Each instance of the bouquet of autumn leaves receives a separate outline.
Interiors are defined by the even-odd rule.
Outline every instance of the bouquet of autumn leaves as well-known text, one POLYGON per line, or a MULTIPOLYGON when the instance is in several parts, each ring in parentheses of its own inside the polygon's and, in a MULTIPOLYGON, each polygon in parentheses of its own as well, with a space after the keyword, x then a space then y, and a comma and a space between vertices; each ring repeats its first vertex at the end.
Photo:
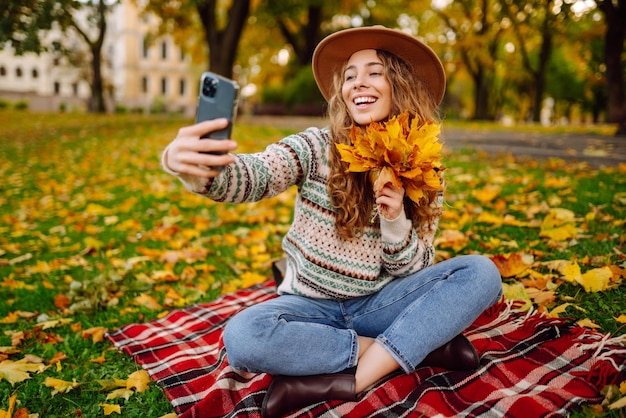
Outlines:
POLYGON ((409 111, 405 112, 382 123, 375 122, 369 123, 364 133, 361 127, 353 126, 350 134, 352 144, 336 144, 342 160, 349 164, 347 172, 368 172, 375 194, 390 182, 396 188, 404 187, 406 195, 418 205, 427 191, 443 190, 442 174, 444 167, 441 162, 441 149, 443 144, 438 142, 441 125, 428 120, 421 124, 417 115, 410 122, 409 111))

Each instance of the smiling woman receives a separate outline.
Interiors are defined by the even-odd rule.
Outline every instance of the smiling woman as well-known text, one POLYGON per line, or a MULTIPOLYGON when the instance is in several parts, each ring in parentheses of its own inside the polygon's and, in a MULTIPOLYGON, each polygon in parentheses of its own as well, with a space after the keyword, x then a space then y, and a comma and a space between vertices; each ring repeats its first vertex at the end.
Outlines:
MULTIPOLYGON (((333 399, 356 400, 357 395, 397 369, 409 373, 424 365, 435 365, 454 370, 471 370, 479 365, 476 350, 461 333, 486 309, 501 297, 500 273, 488 258, 474 255, 455 258, 435 265, 433 241, 442 209, 443 182, 437 173, 429 178, 432 188, 421 188, 421 194, 395 177, 376 182, 374 191, 368 172, 351 172, 340 154, 341 146, 351 145, 360 135, 375 135, 377 125, 401 116, 414 124, 416 132, 423 125, 437 120, 437 109, 443 97, 446 83, 441 61, 428 46, 408 34, 379 26, 342 30, 322 40, 313 55, 313 70, 318 87, 328 102, 329 129, 311 128, 270 145, 262 153, 214 155, 234 152, 236 141, 199 140, 203 135, 223 127, 224 120, 213 120, 180 129, 178 137, 165 149, 162 162, 166 171, 180 178, 189 190, 217 201, 237 203, 255 201, 278 195, 292 186, 298 186, 293 221, 283 241, 287 267, 276 298, 250 307, 231 318, 222 334, 230 365, 238 370, 275 375, 262 406, 263 417, 275 417, 319 401, 333 399)), ((402 147, 401 135, 388 135, 394 143, 384 148, 402 147)), ((422 168, 410 166, 406 172, 418 178, 422 168)), ((420 157, 407 155, 408 165, 415 165, 420 157)), ((383 165, 399 165, 396 154, 383 165)), ((418 146, 412 152, 429 154, 418 146)))

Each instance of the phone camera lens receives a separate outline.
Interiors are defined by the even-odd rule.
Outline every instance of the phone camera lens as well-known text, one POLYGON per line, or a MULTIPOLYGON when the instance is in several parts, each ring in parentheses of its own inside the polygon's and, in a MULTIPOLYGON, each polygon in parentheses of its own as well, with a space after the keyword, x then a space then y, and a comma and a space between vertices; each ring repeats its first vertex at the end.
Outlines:
POLYGON ((213 97, 216 95, 217 91, 218 80, 215 79, 210 77, 206 77, 203 82, 202 91, 204 95, 209 97, 213 97))

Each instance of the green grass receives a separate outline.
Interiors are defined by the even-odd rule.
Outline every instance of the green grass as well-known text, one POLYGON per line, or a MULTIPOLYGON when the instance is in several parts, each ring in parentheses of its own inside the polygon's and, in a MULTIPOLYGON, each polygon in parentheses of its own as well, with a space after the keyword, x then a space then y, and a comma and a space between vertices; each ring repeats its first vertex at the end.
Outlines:
MULTIPOLYGON (((130 358, 114 350, 107 341, 95 342, 82 336, 80 331, 99 326, 112 330, 129 323, 150 320, 171 309, 216 298, 219 294, 269 277, 270 260, 281 256, 280 240, 290 222, 294 191, 264 202, 234 206, 214 203, 188 193, 178 180, 160 170, 159 154, 188 120, 180 117, 125 115, 38 114, 4 110, 0 112, 0 282, 0 331, 0 346, 11 346, 11 337, 21 330, 25 335, 11 361, 32 353, 47 362, 60 352, 67 356, 62 362, 13 385, 0 379, 0 409, 7 409, 9 396, 16 395, 20 406, 43 417, 103 416, 102 403, 119 403, 124 417, 158 417, 174 411, 164 395, 153 383, 148 390, 125 399, 108 400, 98 380, 115 378, 124 379, 139 368, 130 358), (82 383, 75 390, 55 395, 43 384, 47 376, 82 383), (37 329, 37 320, 70 318, 73 323, 44 330, 37 329), (173 260, 179 250, 191 250, 196 258, 173 260), (149 297, 160 306, 156 310, 137 300, 139 296, 149 297), (24 313, 15 321, 9 320, 14 312, 24 313), (90 362, 104 353, 104 363, 90 362), (169 250, 169 260, 161 258, 169 250)), ((624 266, 626 168, 620 167, 593 169, 585 165, 552 160, 542 162, 518 161, 507 155, 489 158, 471 150, 446 156, 447 210, 439 229, 457 229, 470 239, 462 248, 441 247, 441 256, 472 252, 491 255, 520 252, 533 255, 538 273, 550 274, 541 262, 560 259, 578 260, 583 270, 606 266, 624 266), (553 242, 540 236, 539 223, 550 207, 568 208, 576 214, 577 238, 565 242, 553 242), (508 215, 529 225, 511 226, 480 222, 478 215, 485 212, 500 218, 508 215), (480 201, 474 193, 496 183, 500 191, 492 201, 480 201)), ((559 284, 557 298, 546 310, 568 301, 585 310, 568 308, 567 312, 574 320, 589 318, 601 327, 601 332, 624 333, 623 325, 614 319, 626 311, 626 287, 616 285, 615 289, 589 294, 576 284, 559 284)), ((234 133, 242 152, 259 150, 292 131, 283 128, 237 124, 234 133)))

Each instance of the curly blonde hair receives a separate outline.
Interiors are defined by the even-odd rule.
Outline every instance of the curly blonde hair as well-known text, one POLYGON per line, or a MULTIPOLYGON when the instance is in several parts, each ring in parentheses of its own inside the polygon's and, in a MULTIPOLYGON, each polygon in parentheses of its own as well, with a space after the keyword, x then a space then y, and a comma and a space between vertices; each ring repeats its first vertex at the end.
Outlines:
MULTIPOLYGON (((350 144, 350 131, 353 125, 353 121, 342 95, 344 65, 340 72, 334 73, 333 88, 328 107, 328 115, 331 138, 331 144, 329 156, 330 174, 327 187, 332 202, 337 212, 336 230, 346 240, 362 234, 369 222, 375 202, 375 198, 367 173, 346 172, 348 165, 342 160, 335 144, 350 144)), ((418 115, 421 121, 430 120, 439 121, 439 115, 435 101, 425 85, 414 73, 413 68, 403 60, 395 55, 383 50, 376 51, 384 66, 384 74, 391 87, 392 105, 390 117, 401 113, 408 109, 413 116, 418 115)), ((441 207, 437 203, 437 191, 428 191, 418 204, 405 197, 404 202, 406 215, 419 230, 431 230, 434 219, 441 214, 441 207)))

